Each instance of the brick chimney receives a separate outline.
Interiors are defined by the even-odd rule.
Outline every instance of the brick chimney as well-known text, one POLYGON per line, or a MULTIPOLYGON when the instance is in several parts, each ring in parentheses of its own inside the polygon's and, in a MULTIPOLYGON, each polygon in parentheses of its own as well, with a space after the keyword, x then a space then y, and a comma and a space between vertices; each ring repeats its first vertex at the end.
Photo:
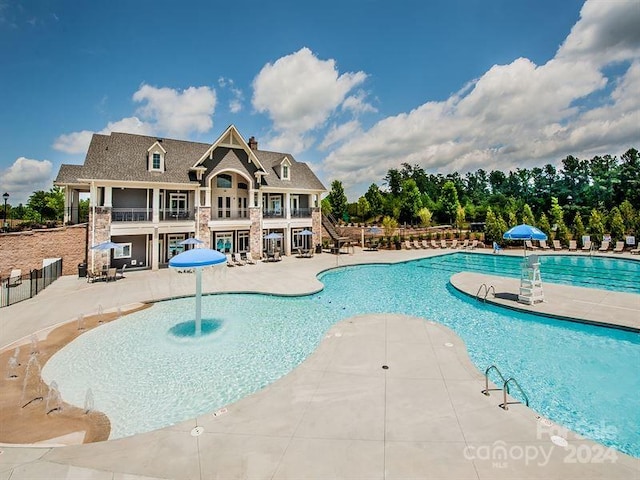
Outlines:
POLYGON ((258 150, 258 143, 253 135, 249 139, 248 144, 251 150, 258 150))

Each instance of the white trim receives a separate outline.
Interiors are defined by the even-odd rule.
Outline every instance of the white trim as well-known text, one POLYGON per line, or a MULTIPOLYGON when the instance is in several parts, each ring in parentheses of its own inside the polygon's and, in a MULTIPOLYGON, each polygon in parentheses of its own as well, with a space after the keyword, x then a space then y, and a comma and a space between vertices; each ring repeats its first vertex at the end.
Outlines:
POLYGON ((132 243, 130 242, 126 242, 128 243, 120 243, 119 247, 114 248, 113 253, 113 260, 118 259, 131 258, 132 243), (125 254, 125 249, 128 248, 128 255, 125 254))
POLYGON ((158 147, 161 149, 164 154, 166 154, 167 153, 159 141, 156 141, 147 151, 149 154, 153 148, 157 146, 158 147))
POLYGON ((248 154, 249 162, 253 162, 259 168, 264 171, 265 169, 260 162, 254 152, 249 146, 233 124, 229 126, 207 150, 200 158, 199 160, 192 165, 192 168, 197 167, 209 157, 212 156, 213 151, 219 146, 225 145, 230 148, 239 148, 243 150, 248 154), (235 135, 240 142, 240 144, 223 144, 222 141, 231 131, 235 135))

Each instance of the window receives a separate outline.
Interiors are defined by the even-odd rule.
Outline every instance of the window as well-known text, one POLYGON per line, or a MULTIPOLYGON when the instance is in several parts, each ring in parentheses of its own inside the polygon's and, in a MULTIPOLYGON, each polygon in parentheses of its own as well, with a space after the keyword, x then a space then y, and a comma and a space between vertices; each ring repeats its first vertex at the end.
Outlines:
POLYGON ((246 190, 248 189, 248 185, 246 183, 240 182, 239 181, 237 188, 240 189, 246 190))
POLYGON ((179 243, 185 239, 185 234, 168 234, 167 237, 167 241, 168 251, 167 258, 169 259, 178 254, 184 252, 185 247, 179 243))
POLYGON ((217 188, 232 188, 232 179, 231 175, 223 174, 219 174, 217 177, 217 188))
POLYGON ((237 250, 240 252, 246 252, 250 250, 249 235, 249 231, 239 231, 237 234, 238 242, 238 246, 237 250))
POLYGON ((221 232, 216 234, 216 249, 223 253, 233 253, 233 232, 221 232))
POLYGON ((287 165, 283 165, 282 168, 282 179, 284 180, 288 180, 289 178, 289 166, 287 165))
POLYGON ((131 257, 131 250, 132 244, 130 243, 123 243, 118 247, 114 248, 113 253, 114 259, 132 258, 131 257))
POLYGON ((280 178, 283 180, 290 180, 290 168, 291 164, 290 160, 286 157, 280 163, 280 178))
POLYGON ((159 153, 153 153, 152 164, 152 169, 155 170, 160 170, 161 168, 161 157, 159 153))

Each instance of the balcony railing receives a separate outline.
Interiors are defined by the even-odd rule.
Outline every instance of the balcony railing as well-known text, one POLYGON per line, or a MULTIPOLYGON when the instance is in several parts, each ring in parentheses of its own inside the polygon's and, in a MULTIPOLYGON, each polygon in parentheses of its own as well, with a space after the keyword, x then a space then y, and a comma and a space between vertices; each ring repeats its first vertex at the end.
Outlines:
POLYGON ((195 220, 195 214, 194 210, 181 210, 160 210, 160 221, 172 221, 191 220, 195 220))
POLYGON ((112 222, 147 222, 152 220, 152 210, 145 208, 112 208, 111 212, 111 216, 112 222))
POLYGON ((215 208, 213 211, 213 215, 212 220, 226 220, 249 219, 250 217, 248 209, 239 209, 235 210, 229 209, 224 209, 215 208))
POLYGON ((291 218, 311 218, 313 209, 311 208, 299 208, 297 209, 292 209, 291 212, 291 218))
POLYGON ((311 208, 298 208, 289 210, 285 209, 263 209, 263 218, 286 218, 288 210, 290 213, 290 218, 311 218, 313 209, 311 208))

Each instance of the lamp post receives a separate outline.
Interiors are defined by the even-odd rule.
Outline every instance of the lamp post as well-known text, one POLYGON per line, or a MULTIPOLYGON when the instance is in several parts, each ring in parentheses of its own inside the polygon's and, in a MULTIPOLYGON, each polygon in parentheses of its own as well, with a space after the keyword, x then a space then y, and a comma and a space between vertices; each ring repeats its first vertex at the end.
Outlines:
POLYGON ((7 212, 7 203, 8 199, 10 196, 8 192, 3 193, 4 205, 4 229, 5 233, 8 229, 7 212))

